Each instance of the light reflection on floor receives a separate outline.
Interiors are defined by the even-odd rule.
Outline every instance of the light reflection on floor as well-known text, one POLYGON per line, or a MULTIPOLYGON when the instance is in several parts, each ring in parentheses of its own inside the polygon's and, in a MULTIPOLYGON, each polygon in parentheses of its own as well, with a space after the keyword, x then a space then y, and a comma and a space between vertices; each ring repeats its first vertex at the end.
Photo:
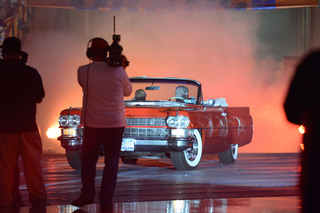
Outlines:
MULTIPOLYGON (((280 213, 284 212, 297 213, 299 212, 300 198, 296 196, 290 196, 288 197, 264 197, 242 198, 230 198, 194 200, 183 200, 165 201, 143 202, 131 202, 115 203, 113 212, 118 213, 160 213, 158 212, 167 213, 196 213, 200 212, 211 213, 255 213, 259 212, 270 213, 280 213)), ((47 213, 73 213, 77 212, 98 213, 100 212, 99 208, 99 204, 92 204, 84 207, 80 210, 80 209, 71 205, 53 205, 47 207, 47 213)), ((26 207, 21 209, 20 213, 27 213, 30 209, 26 207)))

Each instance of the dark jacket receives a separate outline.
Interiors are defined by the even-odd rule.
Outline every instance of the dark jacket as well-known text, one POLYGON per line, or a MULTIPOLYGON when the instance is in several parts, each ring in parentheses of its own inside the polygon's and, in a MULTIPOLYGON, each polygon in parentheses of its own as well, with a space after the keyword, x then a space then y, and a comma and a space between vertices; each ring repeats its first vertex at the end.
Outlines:
POLYGON ((320 66, 320 51, 315 51, 308 54, 300 63, 297 67, 296 73, 294 75, 290 86, 288 92, 285 102, 284 106, 287 118, 291 122, 297 124, 303 124, 306 128, 307 133, 317 133, 320 129, 320 66))
POLYGON ((26 65, 20 60, 13 59, 15 60, 1 61, 0 64, 0 133, 12 133, 36 131, 37 130, 36 117, 36 104, 41 102, 45 95, 41 77, 36 69, 26 65))

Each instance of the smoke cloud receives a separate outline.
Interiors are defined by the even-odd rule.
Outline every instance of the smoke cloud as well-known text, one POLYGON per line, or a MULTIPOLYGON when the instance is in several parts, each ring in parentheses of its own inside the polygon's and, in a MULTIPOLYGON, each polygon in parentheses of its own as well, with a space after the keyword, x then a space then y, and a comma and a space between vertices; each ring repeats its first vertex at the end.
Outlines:
POLYGON ((201 82, 205 99, 225 97, 229 106, 249 106, 254 122, 254 137, 252 142, 247 146, 240 148, 240 152, 298 152, 301 137, 297 131, 298 127, 290 124, 286 121, 283 110, 283 102, 292 72, 287 73, 283 72, 283 64, 271 58, 261 59, 257 57, 258 48, 264 48, 257 38, 257 32, 259 25, 259 19, 253 11, 155 11, 151 12, 143 11, 109 11, 71 10, 35 8, 34 23, 25 43, 24 49, 29 53, 29 60, 28 64, 37 68, 42 76, 46 92, 46 98, 38 107, 38 124, 41 130, 45 151, 64 152, 57 140, 47 138, 45 133, 49 127, 58 126, 58 119, 60 111, 65 108, 81 106, 82 100, 82 91, 77 82, 76 72, 79 65, 88 63, 85 53, 88 41, 94 37, 104 37, 110 44, 113 32, 113 16, 116 16, 116 33, 121 35, 121 44, 124 48, 124 53, 130 61, 130 65, 127 69, 128 76, 173 77, 179 77, 195 79, 201 82))

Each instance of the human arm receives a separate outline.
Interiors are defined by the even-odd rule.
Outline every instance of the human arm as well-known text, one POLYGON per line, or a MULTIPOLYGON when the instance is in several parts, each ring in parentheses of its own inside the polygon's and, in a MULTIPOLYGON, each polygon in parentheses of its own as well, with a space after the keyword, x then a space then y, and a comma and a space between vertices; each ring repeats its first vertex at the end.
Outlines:
POLYGON ((125 97, 126 95, 126 97, 131 95, 132 91, 132 85, 129 79, 125 70, 124 69, 124 74, 123 81, 124 79, 123 86, 123 93, 125 97))
POLYGON ((40 75, 36 69, 34 69, 32 70, 33 74, 32 81, 33 81, 32 85, 34 93, 34 99, 36 103, 41 103, 43 99, 45 96, 45 92, 43 86, 42 79, 40 75))

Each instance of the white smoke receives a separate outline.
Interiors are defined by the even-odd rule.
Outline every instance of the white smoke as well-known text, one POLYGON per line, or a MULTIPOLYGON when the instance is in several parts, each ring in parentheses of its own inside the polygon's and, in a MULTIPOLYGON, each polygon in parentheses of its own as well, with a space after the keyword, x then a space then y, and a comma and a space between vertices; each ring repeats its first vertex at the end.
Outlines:
POLYGON ((46 97, 44 101, 38 108, 38 123, 41 129, 45 150, 50 149, 62 152, 58 141, 47 139, 44 133, 51 125, 56 124, 61 110, 70 106, 81 106, 82 92, 76 78, 76 71, 79 65, 88 63, 85 53, 88 40, 97 36, 105 38, 110 44, 113 31, 112 17, 116 15, 116 33, 122 36, 121 44, 124 48, 124 53, 130 61, 130 65, 127 70, 129 76, 178 77, 196 79, 203 84, 204 99, 224 97, 230 106, 249 106, 254 120, 255 129, 252 143, 242 148, 241 152, 298 152, 300 137, 295 126, 288 124, 284 116, 282 104, 290 77, 284 75, 282 64, 270 58, 262 60, 257 57, 257 50, 263 46, 257 38, 257 32, 259 25, 259 18, 254 12, 246 11, 156 11, 151 12, 66 10, 58 9, 44 9, 36 8, 33 27, 26 41, 25 50, 29 52, 29 64, 37 68, 42 76, 46 92, 46 97))

